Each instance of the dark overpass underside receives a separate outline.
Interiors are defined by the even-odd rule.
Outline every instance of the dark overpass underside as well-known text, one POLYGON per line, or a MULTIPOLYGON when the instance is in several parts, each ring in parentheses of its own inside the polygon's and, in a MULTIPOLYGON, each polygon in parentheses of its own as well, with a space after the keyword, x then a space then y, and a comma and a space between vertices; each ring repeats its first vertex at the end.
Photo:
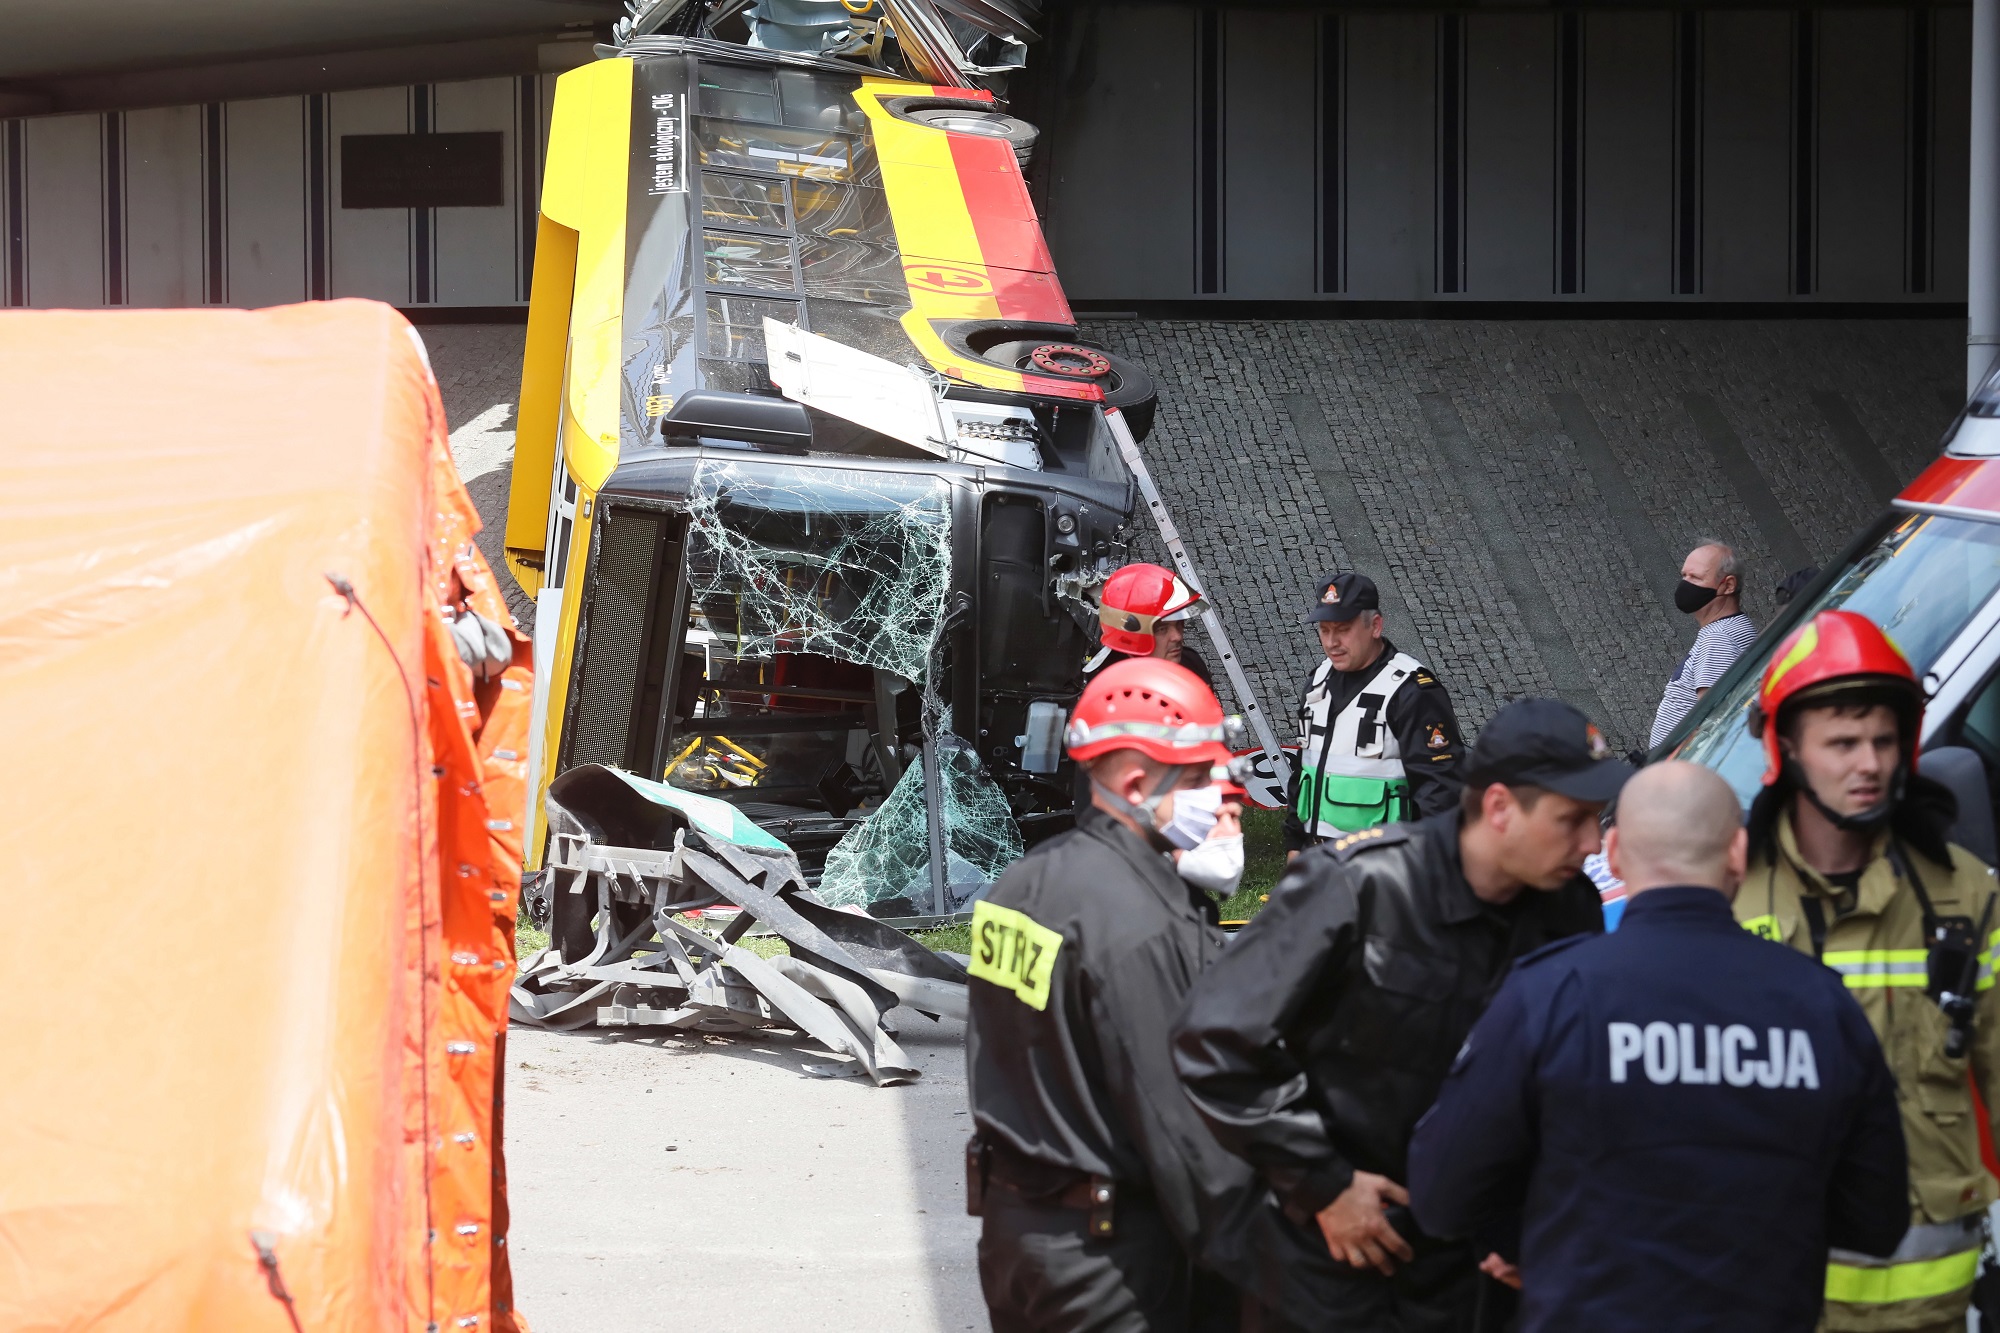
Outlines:
POLYGON ((1957 6, 1784 8, 1494 7, 1466 9, 1084 4, 1057 9, 1018 100, 1045 133, 1038 180, 1052 249, 1073 297, 1098 308, 1195 310, 1195 303, 1365 303, 1372 314, 1495 303, 1746 304, 1754 307, 1955 306, 1965 299, 1971 9, 1957 6))

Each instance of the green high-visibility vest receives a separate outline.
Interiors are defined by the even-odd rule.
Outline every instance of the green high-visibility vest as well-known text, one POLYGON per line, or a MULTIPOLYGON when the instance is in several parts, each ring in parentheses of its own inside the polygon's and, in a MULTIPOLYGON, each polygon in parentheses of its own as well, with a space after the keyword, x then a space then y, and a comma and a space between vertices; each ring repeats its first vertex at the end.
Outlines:
POLYGON ((1418 660, 1400 651, 1380 665, 1368 683, 1338 715, 1330 718, 1332 662, 1322 661, 1301 704, 1299 761, 1301 770, 1296 811, 1310 838, 1323 838, 1413 817, 1409 783, 1398 743, 1385 718, 1390 698, 1423 667, 1418 660))

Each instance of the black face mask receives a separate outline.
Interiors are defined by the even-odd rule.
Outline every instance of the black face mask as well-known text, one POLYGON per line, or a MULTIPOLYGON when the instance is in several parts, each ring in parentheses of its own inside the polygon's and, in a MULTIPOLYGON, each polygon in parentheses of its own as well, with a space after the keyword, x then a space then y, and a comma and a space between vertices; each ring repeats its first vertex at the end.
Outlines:
POLYGON ((1712 602, 1719 594, 1718 589, 1695 584, 1683 578, 1679 582, 1674 592, 1673 600, 1677 609, 1686 614, 1694 614, 1712 602))

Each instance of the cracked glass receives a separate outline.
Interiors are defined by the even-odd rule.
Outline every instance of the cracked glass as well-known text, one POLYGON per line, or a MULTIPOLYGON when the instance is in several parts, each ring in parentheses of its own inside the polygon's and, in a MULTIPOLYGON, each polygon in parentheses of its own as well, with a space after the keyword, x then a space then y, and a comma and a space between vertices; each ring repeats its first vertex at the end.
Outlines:
MULTIPOLYGON (((705 353, 718 359, 764 363, 766 356, 763 334, 763 321, 767 318, 794 326, 800 321, 797 302, 736 295, 712 291, 705 294, 705 353)), ((741 385, 716 380, 710 387, 751 391, 768 380, 761 372, 750 377, 751 382, 741 385)))
POLYGON ((827 903, 859 905, 906 897, 915 915, 934 911, 924 769, 918 748, 872 713, 877 671, 917 686, 924 731, 935 739, 944 830, 948 911, 960 910, 1022 852, 1022 840, 1006 799, 969 746, 948 732, 932 668, 950 584, 950 488, 938 476, 703 457, 690 488, 687 554, 689 613, 685 652, 699 655, 699 705, 682 729, 682 747, 667 763, 667 780, 691 790, 736 790, 770 804, 768 810, 822 808, 836 818, 859 817, 828 851, 818 891, 827 903), (892 786, 884 781, 885 747, 903 770, 892 786))
MULTIPOLYGON (((913 916, 933 914, 925 776, 922 764, 912 764, 882 805, 829 851, 815 896, 832 906, 865 905, 899 897, 909 900, 913 916)), ((976 754, 956 736, 941 732, 936 743, 946 855, 946 911, 961 910, 1024 851, 1019 830, 1003 793, 986 773, 976 754)))
POLYGON ((689 500, 688 572, 698 626, 714 636, 714 651, 741 656, 812 654, 885 670, 912 681, 925 679, 950 579, 949 486, 930 476, 706 458, 698 465, 689 500))

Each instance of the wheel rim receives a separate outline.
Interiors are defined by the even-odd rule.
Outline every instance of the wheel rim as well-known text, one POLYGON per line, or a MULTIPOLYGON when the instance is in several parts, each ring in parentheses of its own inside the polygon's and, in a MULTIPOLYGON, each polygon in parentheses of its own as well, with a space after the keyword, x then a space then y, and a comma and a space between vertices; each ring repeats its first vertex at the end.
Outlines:
POLYGON ((1112 368, 1109 358, 1095 349, 1068 344, 1047 344, 1033 349, 1029 359, 1032 365, 1043 373, 1070 378, 1099 379, 1109 374, 1112 368))
POLYGON ((951 132, 971 134, 1004 139, 1008 137, 1007 123, 999 119, 973 112, 961 112, 936 110, 914 112, 911 118, 920 120, 925 124, 951 132))

